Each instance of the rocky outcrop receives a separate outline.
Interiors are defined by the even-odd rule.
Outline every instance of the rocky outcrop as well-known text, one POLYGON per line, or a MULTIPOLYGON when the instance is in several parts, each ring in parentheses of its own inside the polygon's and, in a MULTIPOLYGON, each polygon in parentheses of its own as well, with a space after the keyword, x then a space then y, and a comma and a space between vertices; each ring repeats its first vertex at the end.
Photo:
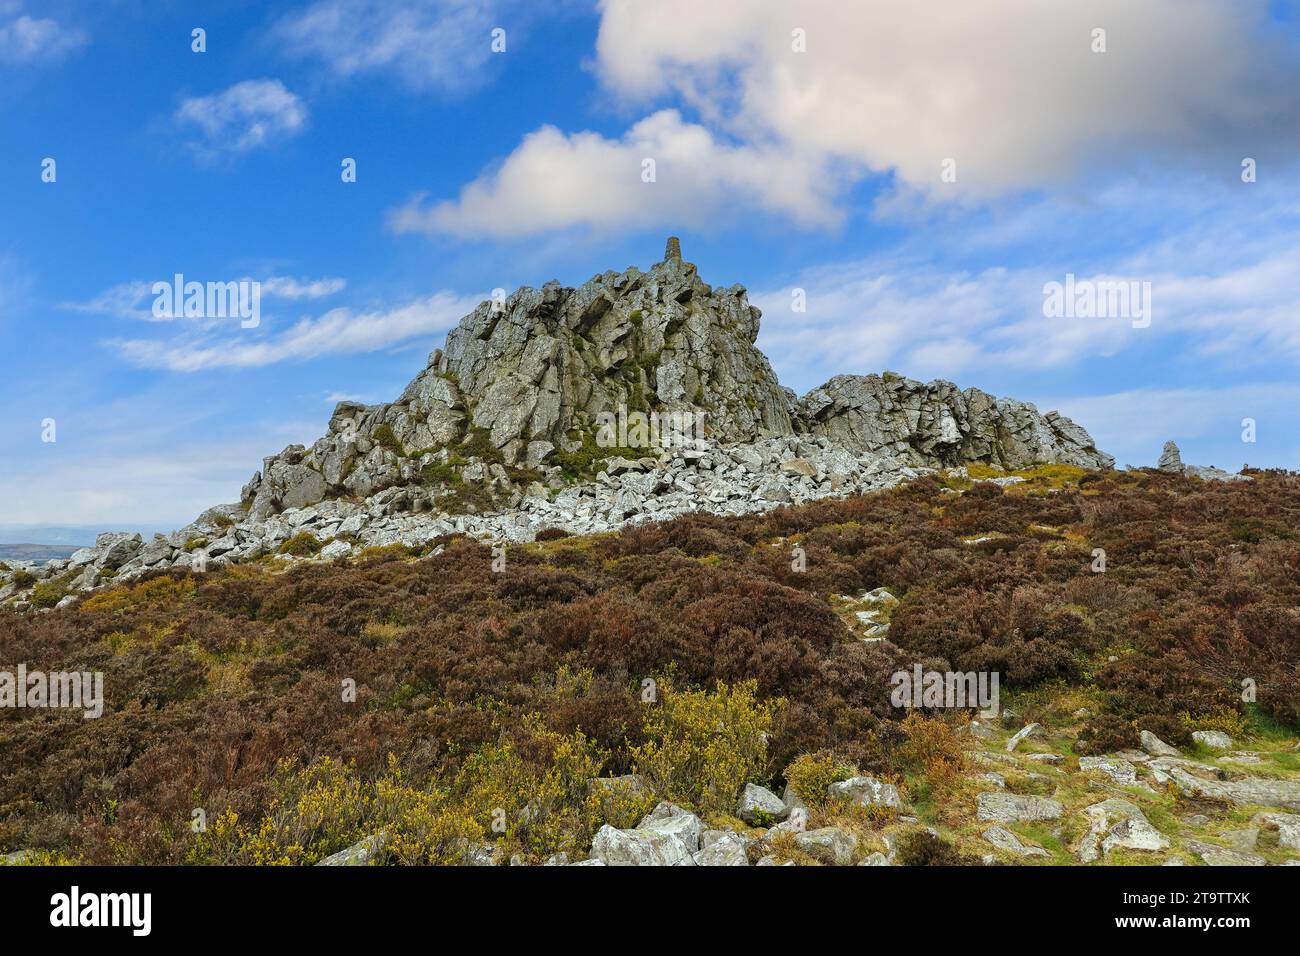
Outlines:
POLYGON ((1184 468, 1179 448, 1174 441, 1166 441, 1157 464, 1157 469, 1161 471, 1181 474, 1184 468))
MULTIPOLYGON (((741 285, 718 289, 705 283, 671 239, 663 260, 649 269, 602 273, 576 289, 550 283, 484 302, 460 322, 394 403, 338 403, 323 438, 267 457, 233 504, 211 507, 189 526, 146 543, 138 535, 110 534, 65 560, 16 569, 41 581, 58 578, 58 600, 70 602, 76 592, 169 566, 200 570, 281 552, 294 538, 318 559, 333 560, 376 545, 420 546, 451 533, 504 542, 529 541, 545 527, 585 534, 700 511, 726 516, 887 488, 931 469, 979 462, 1013 469, 1048 462, 1104 469, 1114 464, 1080 427, 1057 414, 941 381, 924 384, 895 375, 839 376, 800 399, 780 385, 766 357, 755 347, 760 315, 741 285)), ((25 605, 32 584, 22 587, 0 574, 0 599, 25 605)), ((863 618, 871 640, 884 639, 887 623, 863 618)))
POLYGON ((394 403, 370 406, 347 402, 337 405, 326 435, 309 449, 293 445, 269 459, 245 489, 243 499, 254 515, 265 516, 283 508, 304 506, 333 493, 363 496, 417 479, 423 466, 462 459, 467 438, 506 466, 536 468, 560 453, 574 453, 597 440, 600 415, 656 414, 700 421, 706 438, 732 444, 792 433, 792 394, 781 388, 765 356, 754 346, 760 315, 740 285, 716 289, 699 279, 696 268, 670 246, 667 257, 645 273, 636 268, 599 275, 575 289, 552 282, 482 303, 448 334, 445 345, 431 354, 428 364, 394 403))
MULTIPOLYGON (((939 381, 924 384, 894 374, 838 376, 799 400, 779 383, 767 359, 755 346, 760 316, 741 285, 718 289, 704 282, 670 238, 664 259, 645 272, 635 267, 596 276, 576 289, 553 282, 482 303, 459 323, 396 402, 369 406, 347 401, 336 406, 327 434, 308 448, 296 444, 267 459, 242 492, 242 504, 257 518, 339 496, 367 497, 392 486, 454 484, 476 457, 505 468, 547 469, 600 443, 602 422, 638 414, 691 425, 689 437, 730 445, 798 434, 827 440, 853 457, 868 454, 915 466, 939 467, 978 462, 1015 469, 1048 462, 1103 469, 1114 465, 1081 427, 1052 411, 1042 416, 1032 405, 939 381)), ((625 427, 603 437, 617 445, 660 449, 665 442, 644 441, 625 427)))
POLYGON ((1040 414, 1032 404, 997 398, 972 387, 963 391, 946 381, 925 384, 888 372, 883 375, 840 375, 805 395, 796 406, 796 424, 801 430, 826 437, 850 451, 888 455, 919 465, 955 466, 976 461, 1013 470, 1047 462, 1095 469, 1112 467, 1115 459, 1099 451, 1085 430, 1056 412, 1040 414))
POLYGON ((1063 807, 1058 801, 1031 795, 1020 795, 1002 792, 988 792, 977 795, 977 820, 1001 823, 1052 820, 1057 819, 1062 815, 1063 807))
POLYGON ((1174 766, 1166 768, 1166 772, 1183 791, 1192 795, 1227 801, 1238 804, 1276 807, 1293 811, 1300 811, 1300 781, 1253 777, 1245 777, 1235 780, 1207 779, 1196 775, 1181 767, 1174 766))
POLYGON ((1166 473, 1198 478, 1209 481, 1226 481, 1251 480, 1249 475, 1241 474, 1234 474, 1213 466, 1184 465, 1178 445, 1172 441, 1166 441, 1156 466, 1158 470, 1166 473))
POLYGON ((1156 851, 1169 848, 1170 843, 1148 820, 1139 807, 1127 800, 1112 798, 1088 807, 1082 812, 1091 825, 1079 845, 1079 860, 1087 864, 1118 849, 1156 851))

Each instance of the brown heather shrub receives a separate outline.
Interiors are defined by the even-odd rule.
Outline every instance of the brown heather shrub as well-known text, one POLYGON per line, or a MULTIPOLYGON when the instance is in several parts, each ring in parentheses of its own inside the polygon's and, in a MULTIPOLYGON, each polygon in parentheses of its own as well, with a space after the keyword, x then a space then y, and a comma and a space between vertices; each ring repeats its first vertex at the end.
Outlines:
POLYGON ((1138 732, 1132 723, 1110 714, 1103 714, 1090 717, 1080 731, 1074 746, 1075 753, 1085 756, 1097 756, 1115 753, 1120 750, 1137 747, 1138 741, 1138 732))
MULTIPOLYGON (((171 569, 95 593, 69 608, 34 615, 0 609, 0 658, 47 670, 87 669, 105 672, 105 716, 0 710, 5 770, 0 776, 0 849, 29 848, 90 863, 175 863, 190 859, 195 843, 184 822, 194 806, 230 811, 249 835, 277 812, 283 822, 267 837, 268 859, 297 833, 285 781, 327 759, 342 770, 329 780, 375 795, 382 781, 406 822, 400 858, 445 862, 482 820, 450 793, 472 754, 491 754, 492 772, 475 779, 545 781, 557 758, 549 733, 570 740, 569 767, 590 747, 602 756, 601 775, 622 774, 649 763, 686 798, 727 809, 720 795, 741 778, 778 783, 800 756, 827 753, 866 774, 912 776, 955 757, 889 705, 889 676, 902 667, 1000 671, 1004 686, 1080 685, 1103 704, 1085 726, 1078 752, 1122 750, 1146 726, 1173 742, 1191 728, 1254 720, 1239 699, 1243 677, 1257 683, 1259 713, 1300 729, 1300 479, 1262 472, 1253 483, 1217 484, 1152 473, 1116 473, 1059 491, 982 487, 962 496, 944 494, 932 478, 868 497, 828 500, 735 519, 696 516, 595 536, 511 547, 506 571, 493 574, 491 549, 460 536, 439 540, 443 553, 418 559, 404 546, 370 553, 348 566, 298 563, 278 573, 256 565, 219 568, 203 576, 171 569), (746 700, 728 740, 771 708, 765 747, 688 771, 662 753, 695 754, 694 736, 649 724, 640 681, 671 671, 675 688, 707 713, 719 681, 746 700), (891 643, 865 644, 837 616, 828 597, 880 586, 895 591, 891 643), (794 541, 810 556, 807 574, 789 568, 794 541), (986 547, 965 546, 960 539, 990 532, 1004 537, 986 547), (340 701, 342 679, 357 681, 357 704, 340 701), (1107 550, 1107 573, 1091 573, 1091 551, 1107 550), (404 776, 394 782, 389 753, 404 776)), ((538 853, 563 838, 542 825, 519 833, 518 852, 538 853)), ((301 830, 317 854, 360 831, 347 824, 322 838, 301 830)), ((584 810, 565 796, 553 818, 582 833, 584 810)), ((210 849, 213 863, 245 859, 234 842, 210 849)), ((917 858, 945 858, 941 847, 918 848, 917 858)), ((570 794, 562 773, 551 792, 570 794)))
POLYGON ((962 853, 948 841, 924 829, 917 829, 904 834, 898 841, 898 866, 965 866, 974 865, 979 862, 971 857, 962 853))

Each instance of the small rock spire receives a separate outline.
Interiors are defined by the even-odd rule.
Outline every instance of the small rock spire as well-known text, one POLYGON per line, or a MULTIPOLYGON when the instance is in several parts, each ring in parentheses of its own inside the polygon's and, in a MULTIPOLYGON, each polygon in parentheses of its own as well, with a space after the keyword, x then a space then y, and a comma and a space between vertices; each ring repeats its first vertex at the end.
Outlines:
POLYGON ((1172 440, 1165 443, 1157 465, 1158 470, 1166 472, 1181 473, 1184 469, 1178 446, 1172 440))
POLYGON ((664 261, 669 261, 675 259, 680 260, 682 257, 679 238, 675 236, 671 236, 667 239, 664 256, 664 261))

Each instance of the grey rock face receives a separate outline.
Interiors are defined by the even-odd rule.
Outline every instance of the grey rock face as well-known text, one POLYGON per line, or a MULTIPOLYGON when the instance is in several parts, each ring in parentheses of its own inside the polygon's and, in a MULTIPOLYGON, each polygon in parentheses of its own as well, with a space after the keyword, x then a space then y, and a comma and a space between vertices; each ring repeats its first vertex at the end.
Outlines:
POLYGON ((1002 823, 1059 819, 1062 814, 1063 808, 1059 802, 1042 797, 1012 794, 998 791, 981 793, 977 798, 977 818, 982 821, 1002 823))
POLYGON ((1111 468, 1115 459, 1099 451, 1086 431, 1054 411, 1042 415, 1029 403, 997 398, 974 388, 963 391, 943 380, 925 384, 888 372, 883 375, 840 375, 807 395, 796 405, 796 426, 812 434, 824 436, 850 451, 890 455, 917 464, 955 466, 968 462, 981 462, 1013 470, 1043 463, 1056 463, 1091 468, 1111 468))
POLYGON ((1169 848, 1170 842, 1152 826, 1140 809, 1133 803, 1120 799, 1109 799, 1086 808, 1083 813, 1090 823, 1089 831, 1081 840, 1078 853, 1080 861, 1086 863, 1093 861, 1117 848, 1148 851, 1162 850, 1169 848))
MULTIPOLYGON (((240 502, 208 508, 193 524, 145 544, 138 535, 107 534, 59 567, 77 571, 75 589, 129 581, 152 569, 179 567, 200 571, 274 554, 294 534, 308 533, 324 546, 314 560, 328 560, 371 547, 421 547, 442 536, 460 534, 504 543, 530 541, 545 527, 586 535, 695 512, 734 516, 892 487, 938 466, 979 461, 1015 468, 1049 461, 1104 468, 1112 464, 1081 428, 1053 413, 1041 415, 1029 405, 940 382, 924 384, 895 376, 840 376, 801 399, 779 385, 768 361, 755 346, 759 316, 740 285, 718 290, 703 282, 673 242, 652 269, 604 273, 575 289, 553 283, 481 305, 459 323, 395 402, 377 405, 339 402, 324 436, 310 446, 292 445, 267 459, 242 490, 240 502), (652 412, 691 422, 693 438, 655 443, 632 428, 613 442, 637 446, 575 476, 575 462, 590 454, 603 425, 634 412, 652 412)), ((863 611, 864 640, 880 640, 889 630, 874 610, 863 611)), ((22 601, 20 590, 0 580, 0 601, 22 601)))
POLYGON ((1187 848, 1198 854, 1206 864, 1212 866, 1265 866, 1267 861, 1259 855, 1239 850, 1227 848, 1199 841, 1187 840, 1185 844, 1187 848))
POLYGON ((596 863, 609 866, 668 866, 695 865, 690 852, 682 840, 675 835, 641 829, 619 830, 607 824, 601 827, 594 839, 588 863, 596 863))
POLYGON ((1250 777, 1234 781, 1202 778, 1181 767, 1171 766, 1165 771, 1182 790, 1191 794, 1230 801, 1239 804, 1267 806, 1300 812, 1300 781, 1250 777))
POLYGON ((1166 441, 1163 447, 1162 452, 1157 464, 1157 468, 1162 471, 1176 473, 1182 473, 1184 467, 1178 446, 1172 441, 1166 441))
POLYGON ((1133 765, 1127 761, 1120 758, 1108 757, 1082 757, 1079 761, 1081 772, 1100 771, 1121 786, 1130 786, 1136 783, 1136 771, 1133 765))
MULTIPOLYGON (((647 271, 606 272, 573 289, 552 281, 539 289, 523 287, 504 300, 485 301, 461 321, 395 403, 368 406, 346 401, 336 406, 327 434, 308 448, 294 445, 267 460, 242 491, 242 501, 257 518, 340 495, 365 496, 418 479, 425 465, 455 461, 466 438, 481 435, 505 464, 541 468, 559 451, 572 451, 598 434, 598 415, 625 412, 699 414, 708 440, 729 445, 798 434, 825 439, 844 450, 848 460, 867 453, 914 465, 945 466, 978 461, 1014 469, 1052 461, 1093 468, 1113 466, 1113 459, 1097 450, 1087 432, 1054 412, 1042 415, 1031 405, 938 381, 924 384, 895 375, 839 376, 797 401, 778 381, 767 359, 755 346, 760 316, 741 285, 717 289, 703 282, 671 238, 663 260, 647 271)), ((785 501, 775 486, 767 487, 771 501, 785 501)))
POLYGON ((844 781, 833 783, 828 786, 828 796, 834 799, 845 799, 859 806, 878 806, 899 809, 903 807, 896 787, 866 776, 858 776, 844 781))

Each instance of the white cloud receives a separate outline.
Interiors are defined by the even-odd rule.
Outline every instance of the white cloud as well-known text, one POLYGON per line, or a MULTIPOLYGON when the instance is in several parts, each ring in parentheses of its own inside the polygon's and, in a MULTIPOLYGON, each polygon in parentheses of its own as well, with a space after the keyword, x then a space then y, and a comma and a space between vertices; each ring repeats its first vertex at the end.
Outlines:
POLYGON ((498 15, 503 4, 486 0, 320 0, 281 20, 276 27, 276 34, 290 54, 324 60, 341 79, 368 73, 392 73, 408 88, 458 90, 473 84, 490 56, 490 31, 501 23, 498 15))
POLYGON ((873 3, 809 0, 793 6, 784 0, 659 0, 604 0, 597 49, 597 68, 607 87, 636 102, 676 92, 714 121, 750 137, 770 137, 795 149, 844 160, 875 172, 894 171, 903 182, 930 195, 989 195, 1061 182, 1093 161, 1158 154, 1161 160, 1228 143, 1293 142, 1299 97, 1295 61, 1258 31, 1268 14, 1267 0, 1097 0, 1081 4, 1021 0, 873 3), (940 163, 955 158, 959 177, 955 186, 939 182, 940 163), (1107 30, 1107 53, 1092 52, 1092 30, 1107 30), (807 53, 792 52, 794 29, 806 30, 807 53))
POLYGON ((519 147, 496 168, 465 187, 457 200, 427 205, 418 197, 391 215, 391 224, 397 232, 424 231, 466 236, 516 237, 542 231, 584 226, 597 229, 632 228, 664 224, 706 225, 736 201, 786 215, 800 223, 826 225, 839 219, 813 163, 789 152, 753 145, 732 146, 720 141, 703 126, 684 122, 676 110, 662 110, 638 122, 621 139, 611 140, 591 131, 568 135, 549 125, 527 135, 519 147), (653 159, 655 182, 643 182, 643 160, 653 159))
POLYGON ((192 372, 220 368, 253 367, 330 355, 372 352, 449 329, 482 301, 482 297, 461 297, 449 292, 440 292, 389 310, 359 312, 344 308, 333 309, 316 318, 303 318, 278 335, 226 327, 226 335, 218 329, 171 340, 114 340, 107 343, 133 365, 179 372, 192 372))
POLYGON ((23 14, 13 16, 19 7, 14 4, 7 7, 0 7, 0 18, 12 16, 14 19, 0 19, 0 63, 28 65, 36 63, 57 61, 69 53, 86 45, 89 41, 83 31, 48 18, 36 18, 23 14))
POLYGON ((186 144, 199 158, 210 159, 225 155, 234 155, 296 135, 306 127, 308 111, 302 100, 274 78, 238 82, 220 93, 185 99, 173 117, 179 126, 195 130, 196 137, 186 144))
POLYGON ((675 97, 698 114, 698 122, 685 122, 675 110, 656 111, 616 138, 544 127, 528 134, 512 154, 465 187, 458 199, 427 204, 419 196, 391 217, 396 229, 503 238, 577 226, 604 228, 710 222, 738 207, 779 213, 802 228, 837 224, 836 201, 856 179, 870 174, 894 177, 877 208, 893 216, 913 214, 940 199, 979 203, 1004 194, 1103 181, 1108 173, 1189 167, 1231 177, 1244 154, 1290 164, 1300 132, 1300 73, 1295 56, 1261 28, 1268 18, 1268 0, 1095 0, 1086 5, 1024 0, 930 0, 908 3, 847 3, 842 0, 709 0, 603 0, 594 68, 606 88, 631 107, 675 97), (658 188, 640 189, 639 164, 644 155, 681 160, 690 170, 661 168, 658 188), (1106 29, 1107 53, 1093 53, 1093 29, 1106 29), (806 31, 806 53, 792 50, 793 30, 806 31), (956 183, 940 179, 946 160, 955 161, 956 183))

